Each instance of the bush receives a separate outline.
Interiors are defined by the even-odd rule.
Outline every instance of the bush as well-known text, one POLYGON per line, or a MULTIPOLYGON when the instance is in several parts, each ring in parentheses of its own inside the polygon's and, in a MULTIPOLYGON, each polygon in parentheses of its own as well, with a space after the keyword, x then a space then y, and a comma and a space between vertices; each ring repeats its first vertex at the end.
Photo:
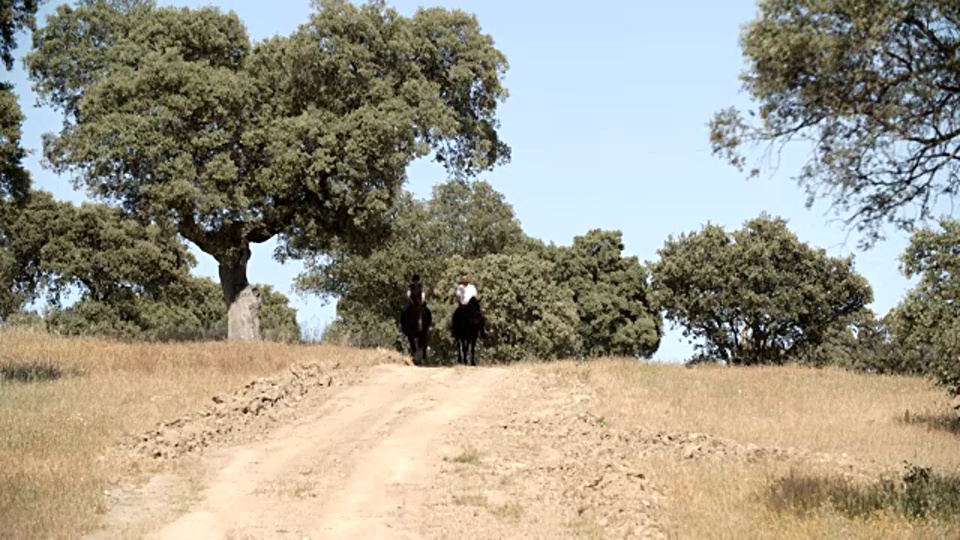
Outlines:
POLYGON ((836 476, 805 475, 794 472, 772 484, 765 494, 766 504, 774 511, 804 515, 821 508, 828 507, 850 518, 867 518, 878 512, 887 511, 916 519, 934 519, 947 522, 956 522, 960 513, 960 476, 934 473, 928 468, 911 465, 901 479, 883 478, 874 483, 861 485, 836 476))
POLYGON ((533 254, 511 255, 497 254, 471 260, 456 257, 451 260, 440 281, 450 287, 445 290, 439 285, 435 297, 438 301, 430 305, 436 328, 432 340, 434 353, 451 359, 457 357, 450 331, 450 324, 455 307, 450 300, 459 276, 466 273, 478 288, 482 311, 486 321, 486 335, 478 345, 478 356, 497 362, 512 362, 531 358, 554 359, 576 355, 581 345, 578 329, 579 318, 571 289, 553 279, 556 269, 553 263, 533 254))
MULTIPOLYGON (((168 292, 166 296, 158 300, 134 296, 125 296, 109 302, 82 299, 68 308, 51 310, 45 317, 46 326, 50 331, 64 335, 96 335, 127 340, 152 341, 214 341, 227 339, 227 311, 223 302, 219 285, 208 278, 192 278, 184 287, 168 292)), ((260 314, 262 339, 270 341, 300 342, 300 328, 296 319, 296 310, 290 307, 288 298, 267 285, 257 285, 261 290, 263 301, 260 314)))
POLYGON ((342 314, 334 321, 325 328, 321 339, 322 343, 342 345, 364 348, 374 348, 381 347, 406 352, 408 347, 405 343, 405 339, 396 327, 395 320, 385 320, 376 314, 362 311, 356 314, 350 313, 342 314))
POLYGON ((622 232, 593 229, 583 236, 575 237, 572 246, 557 248, 548 255, 557 262, 557 279, 572 290, 579 317, 579 332, 582 345, 581 355, 586 357, 613 356, 650 357, 658 350, 662 331, 662 320, 659 312, 652 304, 647 284, 648 272, 636 257, 623 257, 622 232))

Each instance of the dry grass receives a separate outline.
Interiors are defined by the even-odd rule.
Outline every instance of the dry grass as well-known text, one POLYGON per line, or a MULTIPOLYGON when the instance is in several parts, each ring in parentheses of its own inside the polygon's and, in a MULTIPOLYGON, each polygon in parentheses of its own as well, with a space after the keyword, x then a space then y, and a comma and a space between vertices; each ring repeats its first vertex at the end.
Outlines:
POLYGON ((0 497, 0 508, 5 538, 73 538, 95 525, 104 507, 104 490, 110 479, 110 464, 103 459, 106 450, 124 433, 142 431, 202 406, 215 394, 230 392, 255 377, 270 375, 298 361, 338 361, 344 367, 381 363, 386 356, 369 351, 327 346, 213 343, 203 344, 127 344, 95 339, 58 339, 42 333, 0 332, 0 373, 31 373, 24 366, 41 366, 39 373, 57 375, 35 377, 32 382, 20 382, 30 377, 8 377, 0 382, 0 497))
MULTIPOLYGON (((622 426, 706 433, 764 446, 794 447, 873 460, 886 466, 897 466, 907 461, 950 474, 960 472, 960 442, 950 418, 955 414, 944 392, 920 378, 862 375, 835 369, 816 370, 798 367, 730 368, 707 366, 689 369, 679 366, 646 364, 625 360, 605 360, 586 363, 567 362, 540 365, 541 370, 590 385, 601 397, 597 413, 622 426)), ((851 519, 827 507, 804 517, 773 511, 761 495, 791 472, 786 465, 766 464, 679 462, 663 459, 652 460, 644 466, 668 496, 668 521, 680 538, 915 538, 957 536, 958 528, 937 520, 913 520, 891 513, 878 513, 867 519, 851 519)), ((832 473, 809 468, 802 473, 832 473)))
POLYGON ((488 509, 492 514, 502 519, 515 522, 520 520, 524 513, 524 507, 518 503, 505 503, 505 504, 494 506, 488 509))
POLYGON ((586 517, 579 517, 565 524, 577 538, 592 540, 602 540, 606 538, 603 528, 598 525, 592 518, 586 517))
POLYGON ((478 492, 467 493, 456 495, 452 498, 455 505, 465 506, 487 507, 488 503, 486 495, 478 492))
POLYGON ((451 459, 452 462, 462 464, 468 464, 475 465, 480 463, 480 453, 476 448, 471 445, 471 446, 464 447, 461 453, 451 459))

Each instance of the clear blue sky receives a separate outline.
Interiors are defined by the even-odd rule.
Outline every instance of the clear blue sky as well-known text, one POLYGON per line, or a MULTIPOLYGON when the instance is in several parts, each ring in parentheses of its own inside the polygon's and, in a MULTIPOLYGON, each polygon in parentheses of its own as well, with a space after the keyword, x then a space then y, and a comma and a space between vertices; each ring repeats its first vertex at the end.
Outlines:
MULTIPOLYGON (((732 104, 747 105, 737 77, 742 65, 737 39, 741 25, 755 15, 755 1, 648 2, 601 0, 586 3, 482 1, 392 0, 392 5, 409 16, 420 5, 460 8, 476 14, 511 63, 506 80, 511 96, 501 110, 503 138, 513 147, 513 162, 482 177, 507 196, 527 234, 563 245, 592 228, 621 229, 628 254, 652 261, 668 235, 697 229, 708 220, 733 229, 763 211, 785 217, 800 238, 837 256, 855 252, 857 269, 869 279, 876 295, 872 307, 881 315, 896 304, 910 283, 898 273, 896 258, 905 246, 905 235, 895 234, 869 252, 856 251, 856 236, 835 222, 825 203, 805 210, 803 192, 791 179, 800 165, 796 155, 783 157, 777 173, 749 181, 723 161, 710 155, 706 123, 714 111, 732 104)), ((213 5, 238 13, 254 40, 287 33, 308 19, 309 0, 183 0, 160 2, 169 5, 213 5)), ((63 199, 82 201, 85 195, 73 190, 70 181, 40 168, 41 133, 59 129, 59 117, 51 111, 36 108, 20 60, 11 76, 28 119, 24 126, 26 146, 38 151, 26 161, 37 185, 63 199)), ((251 281, 269 283, 292 297, 301 325, 317 329, 334 318, 334 306, 312 296, 303 298, 290 293, 291 282, 303 267, 297 262, 280 265, 271 258, 273 242, 255 247, 249 273, 251 281)), ((410 168, 408 188, 420 197, 428 196, 433 185, 445 180, 442 167, 419 161, 410 168)), ((655 359, 675 361, 688 357, 693 348, 670 326, 655 359)), ((200 263, 195 273, 216 277, 216 262, 196 249, 200 263)), ((26 53, 30 38, 21 37, 18 57, 26 53)), ((49 0, 43 14, 61 2, 49 0)))

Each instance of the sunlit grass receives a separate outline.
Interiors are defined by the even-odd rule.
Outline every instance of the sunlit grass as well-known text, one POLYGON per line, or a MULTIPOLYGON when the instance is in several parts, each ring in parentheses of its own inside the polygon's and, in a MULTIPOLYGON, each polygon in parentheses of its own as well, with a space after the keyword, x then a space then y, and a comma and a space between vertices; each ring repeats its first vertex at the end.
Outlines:
POLYGON ((201 408, 215 394, 231 392, 256 377, 271 375, 299 361, 339 362, 342 367, 380 362, 384 357, 371 351, 330 346, 257 343, 129 344, 97 339, 60 339, 43 333, 0 331, 0 464, 0 514, 4 538, 76 538, 96 524, 99 513, 105 509, 104 490, 115 472, 104 458, 108 448, 125 433, 145 431, 158 423, 201 408))

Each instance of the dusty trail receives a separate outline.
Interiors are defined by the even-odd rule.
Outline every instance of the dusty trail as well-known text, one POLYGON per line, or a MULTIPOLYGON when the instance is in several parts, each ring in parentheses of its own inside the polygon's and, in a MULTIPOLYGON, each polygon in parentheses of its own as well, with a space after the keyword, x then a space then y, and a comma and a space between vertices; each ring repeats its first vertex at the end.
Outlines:
POLYGON ((383 366, 375 369, 370 379, 341 393, 313 416, 275 431, 270 440, 228 452, 206 491, 200 507, 158 532, 161 539, 218 538, 238 532, 256 537, 329 538, 414 537, 395 529, 407 505, 415 505, 432 471, 442 463, 437 442, 451 420, 473 411, 504 372, 496 370, 475 371, 466 377, 451 370, 418 370, 397 366, 383 366))
POLYGON ((583 535, 585 526, 592 526, 591 497, 611 499, 601 491, 607 485, 615 487, 617 508, 607 509, 617 522, 600 517, 602 525, 617 526, 615 538, 659 536, 658 529, 649 517, 652 492, 639 474, 615 470, 613 483, 602 481, 613 463, 598 461, 588 431, 600 438, 598 426, 574 426, 589 396, 549 384, 530 371, 514 368, 426 369, 395 365, 371 367, 364 379, 337 392, 318 406, 272 432, 262 441, 218 449, 204 456, 202 486, 197 503, 156 527, 156 517, 170 510, 185 482, 160 483, 146 499, 156 508, 145 512, 140 504, 139 528, 131 528, 132 510, 117 510, 95 538, 144 537, 161 539, 330 538, 573 538, 583 535), (571 438, 571 425, 580 431, 571 438))

